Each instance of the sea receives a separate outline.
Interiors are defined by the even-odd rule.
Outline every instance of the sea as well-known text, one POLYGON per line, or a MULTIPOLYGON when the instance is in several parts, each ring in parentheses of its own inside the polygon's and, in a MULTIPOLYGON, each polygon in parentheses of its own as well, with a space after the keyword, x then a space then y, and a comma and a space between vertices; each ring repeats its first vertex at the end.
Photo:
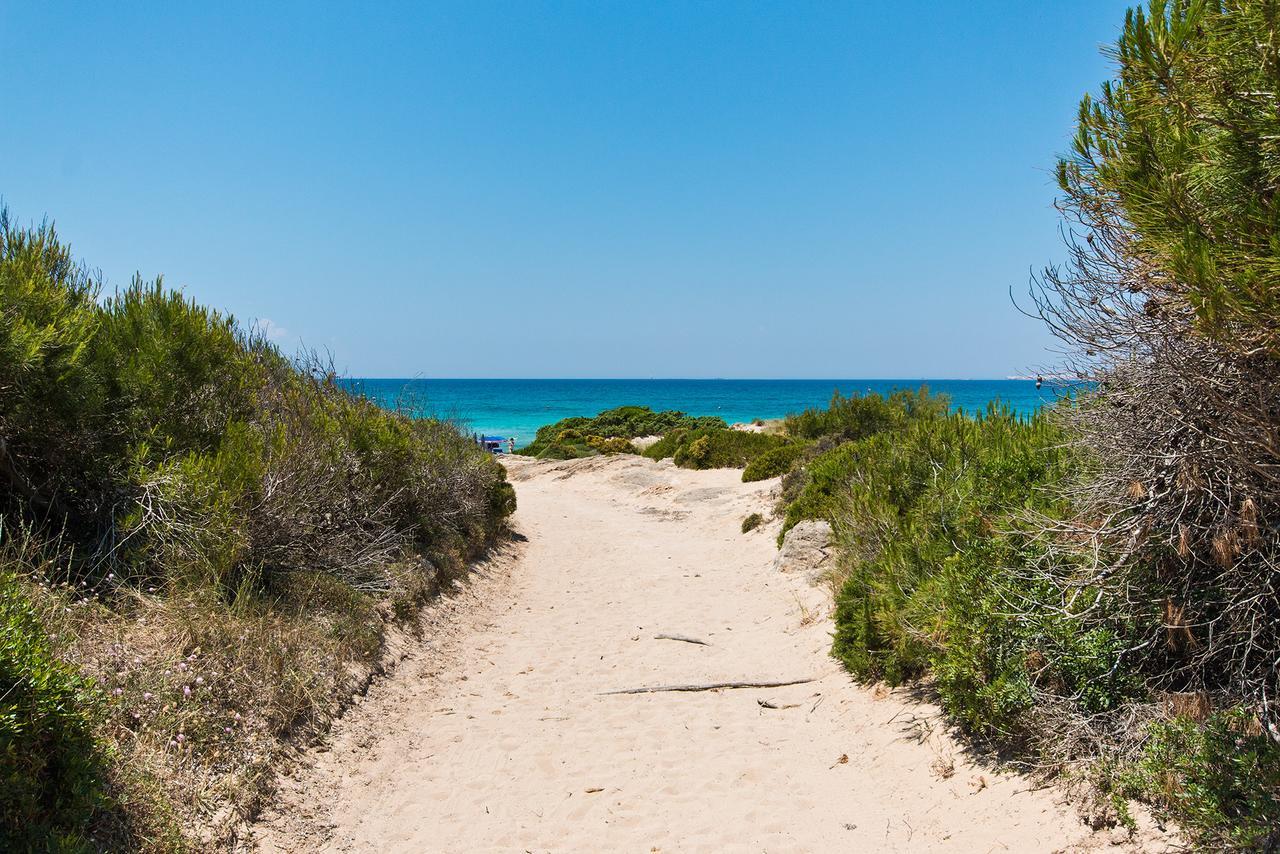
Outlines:
POLYGON ((604 410, 623 405, 644 405, 656 410, 674 409, 696 416, 719 416, 729 423, 778 418, 811 407, 825 407, 834 393, 888 393, 897 389, 916 389, 926 385, 930 391, 948 395, 953 409, 974 413, 996 400, 1022 415, 1029 415, 1077 386, 1046 381, 1040 390, 1031 379, 982 380, 908 379, 433 379, 354 378, 346 381, 352 389, 385 406, 407 405, 415 415, 452 419, 465 431, 514 439, 519 445, 532 440, 538 428, 572 416, 592 416, 604 410))

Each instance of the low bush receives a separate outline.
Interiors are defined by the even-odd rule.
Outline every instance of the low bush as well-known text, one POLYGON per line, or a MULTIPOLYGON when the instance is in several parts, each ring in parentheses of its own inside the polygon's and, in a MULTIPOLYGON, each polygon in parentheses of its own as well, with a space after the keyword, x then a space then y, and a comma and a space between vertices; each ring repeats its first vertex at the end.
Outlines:
POLYGON ((586 443, 599 452, 607 455, 623 453, 632 454, 638 453, 635 447, 628 439, 622 437, 604 438, 597 436, 589 436, 586 443))
POLYGON ((6 570, 0 576, 0 849, 17 851, 50 848, 84 849, 91 821, 105 803, 105 757, 94 737, 94 719, 101 698, 90 682, 54 656, 38 618, 19 588, 16 578, 6 570))
POLYGON ((842 511, 848 495, 849 485, 867 449, 865 443, 846 443, 818 455, 809 461, 802 471, 797 471, 784 478, 783 503, 785 507, 784 522, 780 537, 801 521, 813 519, 832 521, 842 511))
MULTIPOLYGON (((1047 766, 1091 760, 1125 820, 1124 797, 1141 797, 1188 826, 1199 841, 1211 847, 1251 847, 1273 840, 1280 786, 1280 750, 1253 712, 1241 708, 1213 713, 1207 694, 1168 695, 1169 682, 1151 678, 1151 665, 1170 650, 1146 650, 1147 626, 1133 617, 1126 599, 1086 579, 1077 549, 1060 549, 1042 532, 1072 513, 1066 487, 1086 471, 1050 414, 1022 420, 994 406, 980 417, 953 415, 914 420, 904 428, 846 443, 813 459, 788 489, 786 528, 803 518, 825 518, 837 525, 839 574, 833 653, 860 679, 900 683, 929 675, 944 709, 969 733, 987 745, 1015 751, 1047 766), (1168 697, 1192 697, 1195 716, 1162 713, 1168 697)), ((1168 624, 1168 614, 1154 611, 1143 618, 1168 624)))
MULTIPOLYGON (((1041 486, 1060 476, 1064 464, 1053 429, 1040 416, 1027 422, 994 407, 980 419, 961 415, 918 421, 897 434, 880 434, 838 449, 809 466, 810 481, 788 513, 787 524, 815 516, 832 519, 842 532, 845 581, 838 596, 835 652, 857 676, 900 681, 920 675, 927 668, 965 673, 942 685, 944 703, 971 703, 970 690, 991 691, 993 705, 1007 701, 1005 679, 1027 680, 1017 642, 1000 644, 999 661, 957 663, 946 659, 958 634, 980 634, 989 641, 1009 626, 997 625, 988 633, 986 622, 1004 612, 996 604, 1017 572, 996 573, 994 567, 1012 564, 1018 552, 1016 533, 997 535, 998 527, 1014 527, 1017 513, 1043 502, 1041 486), (946 685, 960 685, 968 677, 972 683, 953 695, 946 685)), ((965 642, 957 651, 968 655, 975 647, 965 642)))
POLYGON ((897 390, 886 396, 874 394, 842 396, 837 390, 826 409, 811 408, 786 417, 784 424, 786 433, 795 437, 814 440, 824 439, 831 443, 855 441, 877 433, 901 428, 910 421, 937 417, 948 413, 949 402, 946 396, 931 394, 925 386, 917 390, 897 390))
POLYGON ((693 430, 679 429, 667 433, 662 439, 645 450, 644 456, 656 460, 671 457, 677 466, 693 469, 734 468, 745 467, 753 460, 763 454, 787 444, 789 440, 780 436, 721 428, 702 428, 693 430))
POLYGON ((759 512, 754 512, 743 518, 741 525, 741 532, 745 534, 761 526, 764 522, 764 517, 759 512))
POLYGON ((743 471, 742 480, 746 482, 753 482, 781 476, 789 472, 810 450, 813 444, 802 441, 794 441, 765 452, 751 460, 743 471))
POLYGON ((19 229, 0 211, 0 556, 0 740, 0 820, 35 834, 24 847, 74 848, 81 843, 100 765, 126 815, 146 825, 145 836, 182 843, 150 818, 176 809, 192 834, 215 800, 250 804, 268 780, 282 738, 321 722, 361 668, 372 666, 391 621, 410 616, 436 585, 491 542, 516 504, 502 467, 449 423, 388 411, 348 392, 318 360, 291 361, 229 317, 141 279, 100 304, 99 283, 82 271, 51 227, 19 229), (199 660, 207 663, 199 682, 181 681, 199 660), (56 649, 41 641, 40 625, 59 638, 56 649), (46 819, 7 822, 38 809, 46 819), (232 712, 256 722, 228 725, 232 712), (91 682, 111 692, 100 703, 91 682))
MULTIPOLYGON (((725 421, 717 417, 696 417, 674 410, 656 412, 645 406, 623 406, 604 411, 593 417, 571 417, 541 428, 537 431, 534 441, 516 452, 524 455, 547 459, 569 459, 587 456, 600 449, 589 442, 589 438, 604 439, 632 439, 643 436, 662 435, 676 429, 688 429, 725 428, 725 421)), ((634 453, 618 443, 614 443, 606 453, 634 453)))
POLYGON ((1194 827, 1201 836, 1213 840, 1216 844, 1246 850, 1266 850, 1280 840, 1280 747, 1263 729, 1255 715, 1242 707, 1214 713, 1201 723, 1182 716, 1153 724, 1140 758, 1117 774, 1120 790, 1127 795, 1151 801, 1194 827))

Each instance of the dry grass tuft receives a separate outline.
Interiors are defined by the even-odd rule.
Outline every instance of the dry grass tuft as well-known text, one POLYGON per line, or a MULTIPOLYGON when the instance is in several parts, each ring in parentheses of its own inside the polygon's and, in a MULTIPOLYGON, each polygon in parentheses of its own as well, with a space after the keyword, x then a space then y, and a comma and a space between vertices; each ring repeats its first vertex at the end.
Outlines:
POLYGON ((440 577, 426 578, 421 570, 403 577, 415 580, 380 598, 361 593, 324 573, 295 577, 268 602, 249 597, 228 603, 207 592, 168 593, 111 586, 111 579, 95 587, 52 582, 36 565, 22 583, 59 655, 97 683, 106 699, 97 727, 100 740, 114 746, 113 785, 121 810, 156 846, 141 844, 136 832, 127 847, 169 851, 187 844, 222 847, 231 843, 237 825, 258 810, 271 790, 276 767, 290 744, 304 744, 323 731, 381 663, 390 630, 414 630, 410 619, 438 587, 440 577))

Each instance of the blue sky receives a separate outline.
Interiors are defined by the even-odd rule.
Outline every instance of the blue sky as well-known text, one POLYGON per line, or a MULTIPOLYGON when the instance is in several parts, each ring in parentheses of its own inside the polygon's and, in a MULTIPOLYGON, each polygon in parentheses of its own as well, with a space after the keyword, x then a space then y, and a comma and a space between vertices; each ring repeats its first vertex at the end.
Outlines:
POLYGON ((1111 74, 1098 47, 1115 39, 1127 4, 1100 0, 937 3, 651 3, 643 2, 363 4, 48 4, 0 0, 0 195, 19 219, 52 218, 78 254, 119 287, 140 271, 247 320, 267 322, 287 351, 304 344, 330 349, 348 373, 370 376, 998 377, 1053 360, 1048 334, 1010 305, 1033 269, 1062 258, 1051 167, 1069 143, 1078 98, 1111 74))

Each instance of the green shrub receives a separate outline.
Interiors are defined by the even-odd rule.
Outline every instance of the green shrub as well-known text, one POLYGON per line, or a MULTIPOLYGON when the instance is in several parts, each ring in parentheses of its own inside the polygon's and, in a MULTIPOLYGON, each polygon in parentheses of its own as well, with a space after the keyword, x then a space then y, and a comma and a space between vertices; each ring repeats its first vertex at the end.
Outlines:
POLYGON ((676 428, 666 433, 656 442, 650 445, 642 451, 642 455, 653 460, 661 460, 673 457, 678 447, 684 440, 689 431, 684 428, 676 428))
POLYGON ((916 391, 896 390, 887 397, 872 393, 845 397, 836 391, 826 409, 809 409, 787 416, 784 423, 787 434, 804 439, 826 439, 830 442, 855 441, 877 433, 901 428, 912 420, 934 418, 946 414, 949 403, 946 395, 932 395, 925 386, 916 391))
POLYGON ((777 447, 758 456, 749 462, 743 472, 742 478, 743 482, 753 482, 780 476, 790 472, 797 461, 801 460, 811 448, 811 442, 796 441, 777 447))
POLYGON ((158 452, 215 451, 229 422, 250 419, 264 378, 232 319, 164 288, 161 278, 149 283, 136 278, 131 286, 107 301, 94 343, 96 368, 104 379, 122 437, 132 442, 146 441, 158 452))
POLYGON ((620 437, 604 438, 597 436, 589 436, 586 441, 589 446, 601 453, 607 455, 623 453, 630 454, 637 453, 636 448, 628 439, 620 437))
MULTIPOLYGON (((43 620, 65 621, 76 633, 114 635, 78 661, 99 679, 142 679, 147 664, 122 653, 132 613, 165 611, 184 628, 166 636, 142 628, 140 640, 187 657, 197 634, 222 647, 205 653, 231 660, 250 628, 262 639, 253 674, 259 695, 272 698, 271 738, 329 707, 349 678, 344 664, 373 658, 383 639, 382 608, 398 614, 490 542, 516 504, 503 467, 448 423, 389 412, 346 391, 325 365, 291 362, 224 315, 141 280, 99 305, 98 284, 83 272, 51 227, 17 229, 0 210, 0 531, 20 530, 59 558, 41 563, 43 620), (62 583, 86 597, 57 604, 62 583)), ((127 767, 115 754, 150 738, 120 719, 102 731, 116 741, 106 755, 95 750, 88 722, 96 694, 72 667, 59 663, 42 639, 38 621, 7 577, 0 577, 0 832, 31 833, 2 848, 75 848, 79 828, 94 809, 103 768, 115 794, 121 781, 140 776, 139 802, 126 804, 113 835, 137 818, 151 835, 149 815, 164 816, 168 781, 191 770, 181 763, 152 762, 166 747, 127 767)), ((202 766, 201 793, 213 792, 237 772, 221 762, 202 766)), ((216 739, 232 732, 218 725, 216 739)))
POLYGON ((547 459, 569 459, 591 455, 591 446, 585 441, 591 437, 631 439, 643 436, 662 435, 676 429, 723 428, 727 426, 719 417, 696 417, 674 410, 656 412, 645 406, 624 406, 604 411, 593 417, 573 417, 539 428, 533 441, 516 453, 547 459))
POLYGON ((82 274, 51 228, 18 230, 0 213, 0 289, 5 323, 0 325, 0 476, 10 503, 0 510, 16 519, 38 520, 79 547, 96 574, 209 584, 232 596, 247 581, 293 571, 327 571, 361 586, 385 587, 385 567, 410 552, 471 552, 502 523, 492 512, 513 504, 503 468, 442 421, 408 419, 346 392, 321 365, 292 365, 269 345, 243 334, 232 319, 164 288, 162 282, 137 281, 99 306, 96 283, 82 274))
POLYGON ((121 518, 121 529, 128 548, 114 564, 128 582, 161 581, 187 589, 209 587, 227 593, 237 593, 245 576, 256 574, 247 564, 252 544, 248 516, 261 508, 266 453, 262 436, 245 423, 229 424, 216 454, 191 452, 148 465, 145 449, 137 455, 135 477, 143 498, 121 518))
POLYGON ((754 512, 743 518, 741 525, 741 532, 745 534, 761 526, 765 522, 763 517, 759 512, 754 512))
MULTIPOLYGON (((1016 511, 1041 506, 1043 485, 1060 477, 1064 467, 1057 434, 1042 417, 1024 421, 994 407, 982 418, 955 415, 916 422, 901 433, 876 435, 821 456, 808 467, 809 481, 786 515, 787 527, 804 517, 836 520, 844 534, 843 562, 847 577, 837 601, 835 653, 858 676, 903 681, 933 669, 941 674, 943 701, 1002 708, 1004 721, 1028 693, 1023 657, 1038 643, 1014 621, 1004 621, 1009 595, 1027 602, 1015 569, 1021 558, 1019 537, 999 530, 1014 527, 1016 511)), ((973 714, 969 722, 979 724, 982 714, 973 714)))
MULTIPOLYGON (((1039 520, 1068 518, 1063 489, 1081 465, 1048 415, 1021 420, 994 406, 981 417, 953 415, 917 419, 819 454, 801 473, 788 474, 786 529, 805 518, 824 518, 837 523, 842 581, 837 599, 833 652, 858 679, 901 682, 929 675, 945 710, 969 733, 990 744, 1036 756, 1078 759, 1080 746, 1066 741, 1058 728, 1063 719, 1100 721, 1129 715, 1151 701, 1152 686, 1144 676, 1143 638, 1151 637, 1151 627, 1135 625, 1122 599, 1097 586, 1081 586, 1068 556, 1045 551, 1039 520)), ((1185 825, 1202 845, 1245 848, 1273 843, 1280 810, 1280 751, 1251 712, 1240 709, 1211 716, 1203 725, 1184 719, 1150 725, 1138 759, 1119 750, 1096 757, 1112 770, 1115 797, 1142 797, 1185 825)))
POLYGON ((1213 713, 1202 725, 1182 717, 1154 724, 1140 759, 1118 774, 1124 793, 1153 802, 1194 828, 1207 847, 1246 850, 1268 850, 1280 837, 1280 747, 1269 737, 1251 712, 1239 708, 1213 713))
POLYGON ((82 496, 97 494, 102 465, 99 449, 109 430, 104 430, 104 394, 99 373, 95 370, 90 346, 102 317, 96 302, 99 286, 75 261, 49 224, 26 230, 13 226, 6 209, 0 206, 0 468, 0 501, 11 502, 7 512, 23 509, 41 515, 63 516, 84 513, 82 496))
POLYGON ((815 457, 795 479, 785 485, 786 512, 780 537, 801 521, 815 519, 834 521, 847 495, 850 483, 870 442, 844 444, 815 457))
POLYGON ((96 811, 104 804, 103 756, 93 738, 92 717, 98 698, 92 686, 52 654, 39 622, 12 575, 0 572, 0 848, 7 850, 89 850, 85 833, 96 811))
POLYGON ((531 456, 541 459, 562 460, 577 459, 597 455, 597 450, 584 440, 564 442, 554 441, 541 444, 536 447, 531 445, 517 451, 521 455, 531 456))
POLYGON ((645 457, 657 460, 671 457, 676 465, 687 468, 700 469, 744 467, 761 455, 788 443, 785 437, 723 428, 701 428, 692 430, 673 430, 643 452, 645 457))

